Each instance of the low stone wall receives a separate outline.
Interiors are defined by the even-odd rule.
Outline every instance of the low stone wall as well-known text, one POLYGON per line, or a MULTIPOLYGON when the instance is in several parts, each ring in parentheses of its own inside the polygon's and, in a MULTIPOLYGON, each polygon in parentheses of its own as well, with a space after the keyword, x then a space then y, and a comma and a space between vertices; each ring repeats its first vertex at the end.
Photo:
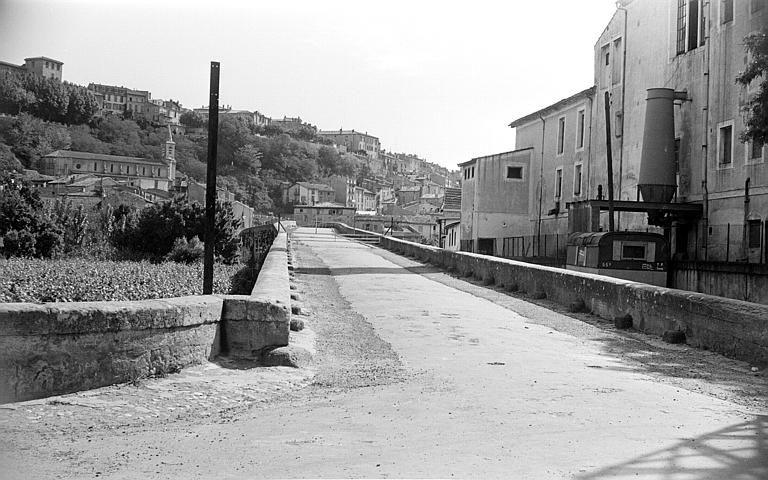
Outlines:
POLYGON ((157 300, 113 302, 95 302, 32 304, 22 303, 0 304, 0 402, 17 401, 65 393, 133 380, 150 375, 176 371, 187 365, 199 363, 219 353, 219 323, 224 300, 214 296, 192 296, 157 300))
POLYGON ((250 296, 227 296, 222 318, 224 325, 224 350, 228 355, 246 357, 257 357, 266 348, 288 345, 290 328, 291 306, 287 253, 287 233, 281 232, 276 237, 265 259, 256 282, 250 296))
MULTIPOLYGON (((768 306, 716 296, 654 286, 613 278, 464 252, 456 252, 382 236, 380 246, 399 254, 410 256, 468 277, 480 279, 485 283, 529 293, 538 298, 547 298, 568 306, 582 301, 588 311, 610 320, 630 314, 634 329, 660 336, 670 330, 684 331, 688 345, 713 350, 728 356, 761 365, 768 364, 768 306)), ((352 233, 352 228, 339 224, 338 229, 344 233, 352 233)), ((373 234, 357 229, 356 233, 373 234)))
POLYGON ((140 301, 60 303, 37 304, 17 303, 0 304, 0 403, 25 400, 121 383, 153 375, 178 371, 184 367, 212 359, 221 352, 243 357, 255 357, 268 348, 288 345, 291 306, 286 251, 286 237, 284 233, 276 238, 262 268, 251 296, 196 296, 140 301))

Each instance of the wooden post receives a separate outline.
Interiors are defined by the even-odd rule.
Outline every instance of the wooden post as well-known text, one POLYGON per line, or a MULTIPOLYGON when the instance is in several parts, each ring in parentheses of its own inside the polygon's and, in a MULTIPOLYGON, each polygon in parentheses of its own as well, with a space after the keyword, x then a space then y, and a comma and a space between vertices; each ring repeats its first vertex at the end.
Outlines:
POLYGON ((205 215, 206 221, 205 227, 203 295, 213 294, 213 279, 216 207, 216 165, 217 161, 219 84, 220 62, 211 62, 210 73, 209 113, 208 130, 207 178, 205 215))

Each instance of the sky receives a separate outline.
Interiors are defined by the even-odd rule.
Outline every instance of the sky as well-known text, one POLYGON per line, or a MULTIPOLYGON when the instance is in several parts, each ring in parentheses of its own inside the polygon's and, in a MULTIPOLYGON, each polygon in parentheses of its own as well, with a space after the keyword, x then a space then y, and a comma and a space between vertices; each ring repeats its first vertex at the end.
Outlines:
POLYGON ((371 1, 207 0, 0 0, 0 61, 23 65, 25 57, 46 56, 63 62, 63 79, 76 84, 101 83, 151 91, 152 98, 180 100, 186 108, 198 108, 208 103, 210 61, 221 62, 220 103, 237 109, 256 110, 273 118, 298 116, 323 130, 352 129, 377 136, 387 151, 411 153, 449 168, 474 157, 514 150, 514 133, 508 123, 593 85, 593 46, 615 12, 614 0, 475 0, 470 2, 377 0, 371 1))

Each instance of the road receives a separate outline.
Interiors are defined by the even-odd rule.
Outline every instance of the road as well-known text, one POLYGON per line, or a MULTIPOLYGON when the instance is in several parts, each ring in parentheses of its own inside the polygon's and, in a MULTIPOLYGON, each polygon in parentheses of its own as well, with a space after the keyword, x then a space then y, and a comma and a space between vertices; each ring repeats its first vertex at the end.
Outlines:
POLYGON ((198 395, 188 376, 166 378, 46 401, 16 404, 0 412, 3 457, 8 478, 211 478, 401 477, 575 479, 630 478, 689 479, 768 479, 768 383, 763 373, 753 374, 748 365, 684 346, 665 344, 636 332, 619 332, 589 314, 567 314, 554 305, 509 294, 466 281, 371 246, 346 240, 327 230, 300 229, 293 234, 296 281, 308 330, 296 338, 315 349, 315 366, 309 369, 232 369, 225 383, 200 373, 213 400, 202 407, 188 407, 184 415, 115 420, 137 401, 165 411, 168 401, 178 405, 179 389, 198 395), (265 382, 273 387, 254 393, 254 382, 265 382), (115 410, 115 400, 132 399, 115 410), (97 396, 99 403, 83 401, 97 396))

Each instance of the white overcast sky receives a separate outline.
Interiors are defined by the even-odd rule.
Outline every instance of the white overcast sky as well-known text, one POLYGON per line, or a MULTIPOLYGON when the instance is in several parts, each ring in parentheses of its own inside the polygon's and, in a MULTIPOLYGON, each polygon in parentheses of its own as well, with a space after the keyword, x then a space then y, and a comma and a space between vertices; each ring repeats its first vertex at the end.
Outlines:
POLYGON ((0 0, 0 60, 21 65, 26 57, 47 56, 64 62, 64 80, 83 85, 93 82, 149 90, 154 98, 174 98, 189 108, 207 105, 210 61, 221 61, 221 104, 231 104, 233 108, 257 110, 271 117, 298 116, 322 129, 354 129, 376 135, 386 150, 413 153, 455 170, 456 164, 477 156, 513 150, 515 137, 507 123, 593 85, 593 46, 615 11, 613 0, 461 1, 378 0, 374 1, 202 0, 0 0))

